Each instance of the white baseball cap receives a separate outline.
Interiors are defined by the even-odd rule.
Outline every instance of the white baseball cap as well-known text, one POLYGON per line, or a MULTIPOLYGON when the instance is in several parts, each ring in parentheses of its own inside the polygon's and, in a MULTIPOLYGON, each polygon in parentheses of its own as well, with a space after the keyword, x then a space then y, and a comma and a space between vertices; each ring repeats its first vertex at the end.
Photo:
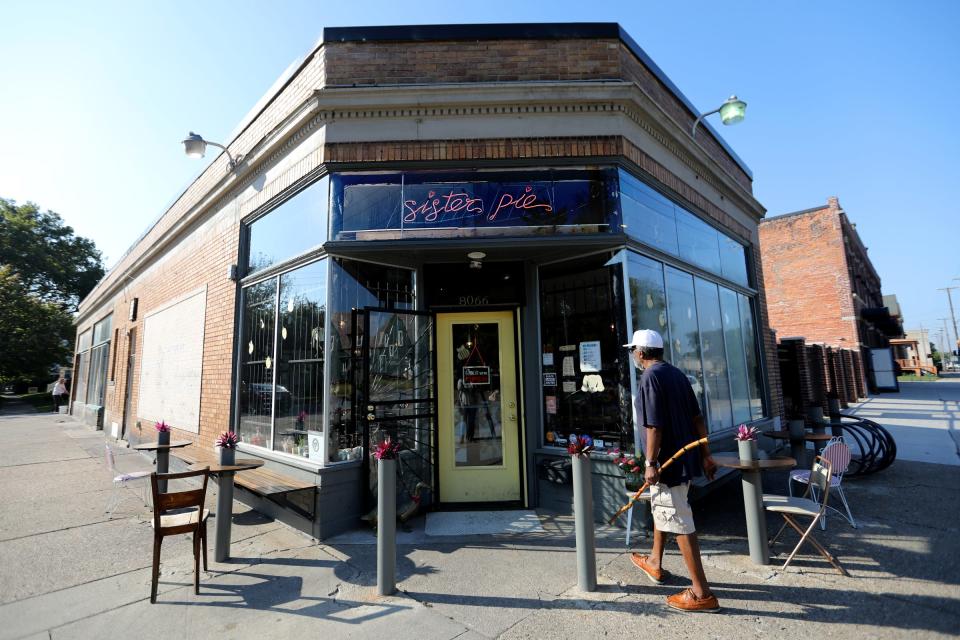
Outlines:
POLYGON ((661 349, 665 347, 662 337, 657 331, 647 329, 643 329, 634 332, 632 342, 622 346, 630 348, 642 347, 657 348, 661 349))

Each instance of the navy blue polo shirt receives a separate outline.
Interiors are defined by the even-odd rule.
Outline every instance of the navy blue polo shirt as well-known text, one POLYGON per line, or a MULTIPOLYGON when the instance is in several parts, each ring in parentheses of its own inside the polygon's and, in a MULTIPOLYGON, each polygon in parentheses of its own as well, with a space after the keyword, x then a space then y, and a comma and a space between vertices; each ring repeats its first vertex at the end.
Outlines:
MULTIPOLYGON (((658 429, 661 433, 661 446, 657 460, 663 464, 682 447, 698 439, 693 422, 694 418, 701 415, 699 404, 690 382, 684 373, 669 363, 660 361, 645 369, 641 377, 637 396, 634 400, 637 417, 645 427, 658 429)), ((660 482, 669 486, 677 486, 703 474, 700 447, 688 452, 662 472, 660 482)))

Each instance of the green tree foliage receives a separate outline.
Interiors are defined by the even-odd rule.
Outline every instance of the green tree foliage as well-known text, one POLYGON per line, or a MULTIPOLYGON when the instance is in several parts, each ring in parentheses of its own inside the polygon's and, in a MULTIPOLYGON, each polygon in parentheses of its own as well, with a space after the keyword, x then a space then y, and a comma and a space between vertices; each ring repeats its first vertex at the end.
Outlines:
POLYGON ((72 340, 74 333, 71 314, 56 303, 44 301, 32 294, 9 265, 0 265, 0 382, 11 382, 19 379, 33 380, 50 378, 50 368, 56 364, 70 362, 72 353, 72 340))
POLYGON ((71 311, 76 311, 79 301, 91 291, 104 274, 101 254, 91 240, 76 236, 73 229, 65 224, 59 215, 50 211, 43 212, 33 203, 18 205, 13 201, 0 198, 0 265, 8 266, 27 292, 43 301, 57 304, 71 311))
POLYGON ((73 229, 65 224, 58 214, 50 211, 43 212, 33 203, 18 205, 12 200, 0 198, 0 382, 49 379, 52 366, 70 363, 74 333, 72 317, 81 299, 88 294, 104 275, 102 257, 92 241, 76 236, 73 229))

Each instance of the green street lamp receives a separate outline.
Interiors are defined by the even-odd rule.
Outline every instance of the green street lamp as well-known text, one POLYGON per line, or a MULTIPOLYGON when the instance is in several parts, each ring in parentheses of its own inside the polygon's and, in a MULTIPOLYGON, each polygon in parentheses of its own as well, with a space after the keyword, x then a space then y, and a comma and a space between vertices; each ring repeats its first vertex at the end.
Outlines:
POLYGON ((715 113, 720 113, 721 120, 724 125, 732 125, 740 122, 744 119, 747 104, 734 95, 729 98, 717 109, 703 113, 696 119, 692 127, 691 136, 695 137, 697 127, 702 119, 715 113))

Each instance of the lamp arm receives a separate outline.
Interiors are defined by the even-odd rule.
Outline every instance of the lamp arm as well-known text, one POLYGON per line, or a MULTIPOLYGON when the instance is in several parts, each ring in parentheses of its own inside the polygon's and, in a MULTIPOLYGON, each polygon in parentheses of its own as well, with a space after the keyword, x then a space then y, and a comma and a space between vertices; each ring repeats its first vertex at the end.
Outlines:
POLYGON ((236 158, 234 158, 227 147, 218 143, 207 140, 206 144, 222 149, 228 156, 230 170, 236 167, 238 161, 242 160, 243 156, 241 155, 236 158))
POLYGON ((708 116, 719 112, 721 108, 717 108, 717 109, 710 111, 704 113, 697 117, 692 127, 691 133, 691 137, 695 137, 695 133, 698 126, 701 120, 708 116))

